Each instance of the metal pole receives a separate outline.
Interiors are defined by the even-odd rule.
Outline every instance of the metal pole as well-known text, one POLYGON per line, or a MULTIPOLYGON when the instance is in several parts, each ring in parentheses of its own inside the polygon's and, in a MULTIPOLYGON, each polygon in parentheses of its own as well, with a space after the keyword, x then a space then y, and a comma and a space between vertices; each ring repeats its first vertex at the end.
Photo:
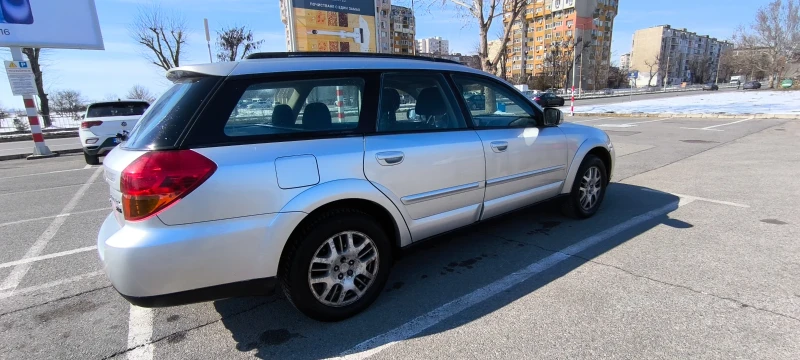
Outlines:
POLYGON ((579 65, 580 65, 578 80, 579 91, 578 93, 580 99, 582 96, 582 79, 583 81, 582 74, 582 69, 583 65, 582 56, 582 51, 580 55, 579 65))
POLYGON ((664 92, 668 91, 667 90, 667 80, 669 77, 670 54, 670 52, 668 52, 668 57, 666 67, 665 77, 663 80, 664 92))
POLYGON ((336 94, 337 102, 336 100, 337 112, 337 122, 340 123, 344 122, 345 118, 345 115, 343 105, 343 90, 341 86, 336 86, 336 94))
POLYGON ((210 35, 208 23, 208 19, 204 18, 205 35, 206 37, 208 47, 209 61, 211 63, 213 63, 211 48, 210 41, 210 35))
POLYGON ((719 81, 719 74, 721 63, 721 51, 720 51, 717 58, 718 66, 715 75, 715 84, 719 84, 718 79, 719 81))
POLYGON ((416 24, 414 10, 414 0, 411 0, 411 14, 414 24, 413 23, 414 37, 412 47, 412 55, 416 57, 416 39, 415 35, 416 31, 416 24))
MULTIPOLYGON (((52 153, 45 143, 42 133, 42 131, 38 116, 38 110, 33 95, 23 95, 23 99, 34 145, 33 153, 28 159, 35 158, 57 156, 57 154, 52 153)), ((27 61, 22 52, 22 48, 18 47, 10 47, 11 56, 13 61, 27 61)))
POLYGON ((574 106, 575 96, 574 92, 575 88, 575 84, 576 68, 575 70, 577 55, 576 53, 577 49, 577 43, 573 45, 573 65, 571 95, 571 116, 574 116, 574 106))

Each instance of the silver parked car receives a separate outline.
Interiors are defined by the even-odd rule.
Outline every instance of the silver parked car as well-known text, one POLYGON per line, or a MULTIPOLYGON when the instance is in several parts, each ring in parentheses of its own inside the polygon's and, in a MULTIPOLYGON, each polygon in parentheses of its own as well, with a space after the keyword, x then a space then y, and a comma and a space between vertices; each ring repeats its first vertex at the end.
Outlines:
POLYGON ((116 290, 133 304, 151 308, 243 295, 264 293, 279 285, 296 308, 316 320, 333 321, 353 316, 368 307, 382 291, 397 252, 408 245, 551 198, 562 197, 565 212, 581 219, 597 213, 612 174, 616 154, 607 134, 595 128, 564 123, 561 110, 541 108, 506 82, 480 71, 439 59, 372 55, 264 53, 239 62, 179 67, 167 72, 174 85, 152 105, 126 139, 104 159, 105 178, 110 187, 112 210, 98 233, 98 249, 106 272, 116 290), (270 110, 248 111, 241 106, 254 97, 278 104, 270 110), (485 103, 471 108, 466 98, 481 93, 485 103))

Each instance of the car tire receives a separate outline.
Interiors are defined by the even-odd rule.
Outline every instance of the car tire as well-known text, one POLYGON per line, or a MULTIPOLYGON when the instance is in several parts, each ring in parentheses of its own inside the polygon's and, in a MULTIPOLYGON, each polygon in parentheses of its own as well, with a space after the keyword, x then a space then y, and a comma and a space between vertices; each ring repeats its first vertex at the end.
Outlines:
POLYGON ((585 157, 579 168, 570 193, 564 201, 562 205, 562 210, 564 214, 570 217, 581 219, 589 218, 597 212, 603 201, 609 181, 608 182, 606 167, 602 160, 595 156, 590 154, 585 157), (592 193, 587 195, 590 199, 584 199, 584 194, 587 182, 592 193), (589 205, 585 202, 594 200, 589 205))
POLYGON ((100 163, 99 159, 99 155, 91 155, 85 152, 84 153, 85 162, 89 165, 99 165, 100 163))
POLYGON ((328 322, 344 320, 357 314, 369 307, 379 296, 387 280, 392 264, 392 247, 384 230, 374 218, 363 212, 353 209, 337 209, 321 214, 305 224, 291 239, 283 256, 281 270, 279 276, 283 290, 288 300, 301 312, 312 319, 328 322), (312 285, 312 278, 319 282, 312 285), (363 291, 358 295, 356 289, 363 291), (365 283, 368 279, 368 274, 372 279, 365 283), (348 242, 348 234, 352 236, 348 242), (331 263, 319 261, 323 259, 331 263), (365 247, 358 251, 359 246, 365 247))

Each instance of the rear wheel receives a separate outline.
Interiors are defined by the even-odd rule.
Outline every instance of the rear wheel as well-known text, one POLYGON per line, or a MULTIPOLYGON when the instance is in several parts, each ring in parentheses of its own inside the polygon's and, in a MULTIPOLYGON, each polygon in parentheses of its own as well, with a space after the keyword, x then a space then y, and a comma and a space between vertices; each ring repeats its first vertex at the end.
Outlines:
POLYGON ((392 261, 391 246, 385 232, 372 217, 360 211, 351 209, 339 209, 322 214, 307 224, 291 242, 284 257, 281 278, 283 289, 287 297, 296 308, 311 318, 322 321, 339 321, 355 315, 367 308, 379 295, 387 280, 392 261))
POLYGON ((99 155, 91 155, 85 152, 84 153, 85 162, 89 165, 99 165, 100 163, 99 159, 99 155))
POLYGON ((565 215, 581 219, 593 216, 598 210, 603 200, 608 182, 605 164, 597 157, 593 155, 587 155, 583 161, 579 169, 570 194, 565 201, 562 208, 565 215))

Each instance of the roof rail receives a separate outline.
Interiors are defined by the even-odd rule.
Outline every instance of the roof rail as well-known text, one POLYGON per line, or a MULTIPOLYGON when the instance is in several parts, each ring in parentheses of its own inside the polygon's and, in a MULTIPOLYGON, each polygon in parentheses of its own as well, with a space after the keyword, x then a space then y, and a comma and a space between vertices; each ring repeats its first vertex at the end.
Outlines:
POLYGON ((290 58, 311 57, 342 57, 365 58, 380 58, 399 59, 425 61, 447 63, 457 64, 461 65, 461 63, 452 60, 446 59, 419 56, 401 55, 378 53, 335 52, 257 52, 249 55, 245 58, 249 60, 256 59, 290 58))

